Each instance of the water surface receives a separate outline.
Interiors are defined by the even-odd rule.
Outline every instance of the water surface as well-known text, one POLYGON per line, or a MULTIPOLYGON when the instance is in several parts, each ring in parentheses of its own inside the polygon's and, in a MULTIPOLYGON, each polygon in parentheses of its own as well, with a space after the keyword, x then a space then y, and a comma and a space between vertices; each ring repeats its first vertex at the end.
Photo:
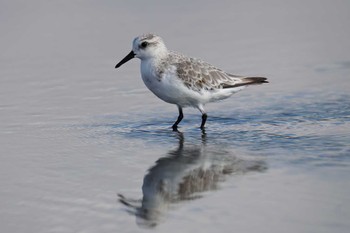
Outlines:
POLYGON ((160 3, 156 1, 119 3, 110 1, 89 2, 35 1, 27 2, 1 1, 0 76, 0 178, 0 232, 139 232, 147 228, 163 232, 347 232, 349 228, 350 208, 350 80, 349 20, 350 8, 348 1, 260 2, 233 1, 190 3, 183 1, 160 3), (146 89, 139 76, 139 60, 131 61, 116 71, 114 65, 130 51, 132 39, 137 35, 149 31, 161 35, 170 48, 208 61, 231 73, 268 76, 269 84, 248 88, 227 100, 207 106, 208 120, 205 134, 199 128, 201 116, 196 109, 184 109, 185 118, 180 125, 180 133, 172 132, 171 127, 177 116, 177 107, 162 102, 146 89))

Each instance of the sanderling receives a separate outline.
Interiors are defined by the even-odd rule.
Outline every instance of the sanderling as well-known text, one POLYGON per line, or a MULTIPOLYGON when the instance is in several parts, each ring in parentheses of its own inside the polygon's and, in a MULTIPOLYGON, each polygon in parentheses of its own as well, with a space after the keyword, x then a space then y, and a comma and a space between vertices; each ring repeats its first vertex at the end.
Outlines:
POLYGON ((248 85, 268 83, 267 79, 263 77, 247 77, 230 74, 208 63, 198 59, 188 57, 173 51, 168 50, 161 37, 153 34, 145 34, 137 37, 133 40, 132 51, 115 66, 116 69, 134 57, 141 59, 141 75, 144 82, 148 89, 161 99, 166 102, 177 105, 179 113, 178 118, 172 127, 175 132, 179 124, 183 118, 183 108, 190 106, 199 109, 202 115, 202 119, 200 128, 204 129, 207 117, 204 107, 206 103, 213 102, 227 98, 236 92, 242 90, 248 85))

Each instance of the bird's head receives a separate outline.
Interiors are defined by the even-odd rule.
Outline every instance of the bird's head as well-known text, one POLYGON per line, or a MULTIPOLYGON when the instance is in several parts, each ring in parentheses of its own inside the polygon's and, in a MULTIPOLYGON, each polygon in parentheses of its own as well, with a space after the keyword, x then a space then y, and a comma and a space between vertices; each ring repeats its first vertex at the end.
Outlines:
POLYGON ((133 41, 132 51, 124 58, 117 64, 115 68, 117 68, 133 58, 136 57, 142 60, 153 59, 161 58, 167 54, 167 49, 161 37, 158 36, 153 34, 145 34, 135 38, 133 41))

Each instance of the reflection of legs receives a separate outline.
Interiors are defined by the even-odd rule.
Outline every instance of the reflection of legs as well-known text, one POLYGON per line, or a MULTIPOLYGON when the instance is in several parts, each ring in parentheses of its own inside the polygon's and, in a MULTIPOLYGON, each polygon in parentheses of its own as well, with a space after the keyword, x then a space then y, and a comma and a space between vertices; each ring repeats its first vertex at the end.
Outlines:
POLYGON ((207 114, 205 113, 203 114, 202 115, 202 122, 200 127, 202 130, 206 127, 204 127, 207 119, 207 114))
POLYGON ((179 115, 176 121, 173 125, 173 127, 172 125, 173 131, 177 131, 177 127, 179 123, 180 123, 183 118, 183 112, 181 107, 179 106, 178 105, 179 115))
POLYGON ((198 107, 199 110, 202 114, 202 120, 200 128, 203 130, 204 130, 205 126, 204 128, 207 118, 207 114, 206 114, 203 106, 201 105, 199 106, 198 107))

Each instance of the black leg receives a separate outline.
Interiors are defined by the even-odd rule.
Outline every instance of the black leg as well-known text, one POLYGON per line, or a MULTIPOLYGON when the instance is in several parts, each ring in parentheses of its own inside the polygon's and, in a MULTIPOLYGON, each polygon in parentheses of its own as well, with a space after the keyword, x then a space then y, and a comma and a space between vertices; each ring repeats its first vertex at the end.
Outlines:
POLYGON ((205 127, 204 128, 207 119, 207 115, 208 114, 204 113, 202 115, 202 122, 200 127, 203 131, 205 127))
POLYGON ((177 127, 179 123, 180 123, 183 118, 183 112, 181 107, 179 105, 178 107, 179 111, 179 115, 176 121, 173 125, 173 127, 172 125, 173 131, 177 131, 177 127))

